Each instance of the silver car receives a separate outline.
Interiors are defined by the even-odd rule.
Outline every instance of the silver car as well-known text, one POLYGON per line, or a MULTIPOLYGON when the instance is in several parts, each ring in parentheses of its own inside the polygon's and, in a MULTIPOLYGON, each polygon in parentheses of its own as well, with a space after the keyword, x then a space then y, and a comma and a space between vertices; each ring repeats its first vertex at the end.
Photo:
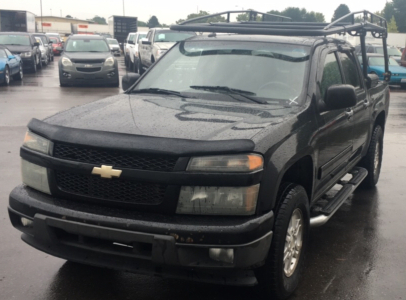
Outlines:
POLYGON ((61 86, 84 84, 109 85, 117 87, 119 86, 119 78, 118 65, 117 61, 112 54, 108 43, 104 37, 92 35, 72 35, 67 41, 61 58, 59 61, 59 77, 61 86))

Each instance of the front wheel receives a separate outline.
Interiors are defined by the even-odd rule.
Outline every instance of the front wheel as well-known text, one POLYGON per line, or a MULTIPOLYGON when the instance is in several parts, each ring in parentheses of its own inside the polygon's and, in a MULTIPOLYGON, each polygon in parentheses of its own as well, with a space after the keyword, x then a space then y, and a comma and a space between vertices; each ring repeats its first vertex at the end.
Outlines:
POLYGON ((141 76, 144 72, 143 65, 141 61, 141 57, 139 57, 138 63, 138 67, 139 73, 141 76))
POLYGON ((38 60, 37 58, 37 62, 38 64, 37 69, 42 69, 43 68, 43 64, 41 56, 38 60))
POLYGON ((375 187, 379 179, 381 168, 382 163, 383 145, 383 131, 381 125, 376 125, 373 131, 370 144, 366 156, 361 160, 360 166, 364 167, 368 172, 367 176, 362 183, 361 186, 365 188, 371 188, 375 187))
POLYGON ((17 74, 13 76, 13 79, 16 80, 21 81, 23 78, 23 70, 22 65, 20 62, 19 68, 19 72, 17 74))
POLYGON ((4 72, 4 83, 7 87, 10 83, 10 71, 8 66, 6 66, 4 72))
POLYGON ((285 183, 281 185, 279 196, 279 205, 277 209, 274 230, 274 234, 268 256, 264 266, 257 270, 257 276, 260 286, 267 298, 274 299, 285 299, 291 295, 298 286, 300 277, 304 266, 304 258, 307 247, 310 222, 309 203, 306 191, 302 186, 291 183, 285 183))

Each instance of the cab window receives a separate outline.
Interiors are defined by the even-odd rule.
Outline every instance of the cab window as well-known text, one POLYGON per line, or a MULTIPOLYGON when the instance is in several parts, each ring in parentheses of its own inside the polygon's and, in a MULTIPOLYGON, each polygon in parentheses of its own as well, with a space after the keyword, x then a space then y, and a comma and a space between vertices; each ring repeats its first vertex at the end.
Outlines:
POLYGON ((347 85, 348 83, 356 88, 360 88, 360 82, 358 70, 357 66, 355 63, 353 56, 348 53, 339 53, 340 59, 341 61, 343 74, 347 85))
POLYGON ((321 94, 324 99, 325 94, 327 90, 330 86, 335 85, 342 84, 343 82, 338 62, 335 53, 331 53, 326 56, 324 64, 323 74, 320 86, 321 94))

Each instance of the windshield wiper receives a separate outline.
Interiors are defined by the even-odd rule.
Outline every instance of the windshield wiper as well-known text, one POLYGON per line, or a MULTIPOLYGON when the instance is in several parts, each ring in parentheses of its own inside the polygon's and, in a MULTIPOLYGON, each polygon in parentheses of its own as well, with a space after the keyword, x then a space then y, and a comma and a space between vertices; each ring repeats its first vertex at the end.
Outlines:
MULTIPOLYGON (((199 86, 193 85, 189 87, 193 89, 202 90, 216 92, 230 95, 232 94, 241 96, 253 102, 261 104, 267 104, 267 102, 262 100, 256 99, 249 96, 256 96, 256 93, 255 93, 248 91, 237 89, 232 88, 225 86, 199 86)), ((237 100, 239 100, 233 97, 231 97, 237 100)))
POLYGON ((131 93, 148 93, 161 94, 174 95, 183 98, 196 98, 191 96, 186 96, 179 92, 165 89, 155 88, 146 88, 144 89, 132 90, 131 93))

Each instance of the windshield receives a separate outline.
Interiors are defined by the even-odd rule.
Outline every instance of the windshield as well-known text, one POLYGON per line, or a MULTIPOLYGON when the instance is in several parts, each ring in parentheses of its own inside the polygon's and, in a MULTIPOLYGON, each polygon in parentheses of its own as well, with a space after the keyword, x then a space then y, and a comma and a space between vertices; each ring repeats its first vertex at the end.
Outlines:
POLYGON ((98 39, 72 39, 74 40, 69 40, 66 46, 66 52, 110 52, 109 46, 108 45, 104 40, 98 39))
POLYGON ((114 39, 107 39, 108 44, 114 45, 118 45, 118 41, 114 39))
POLYGON ((134 43, 138 43, 139 40, 146 37, 146 34, 139 34, 138 37, 137 41, 134 43))
MULTIPOLYGON (((369 65, 372 66, 384 66, 384 57, 370 57, 369 60, 369 65)), ((389 65, 399 65, 393 58, 389 58, 389 65)))
POLYGON ((154 41, 157 42, 175 42, 182 41, 186 39, 196 35, 196 33, 192 32, 182 32, 167 30, 157 30, 155 33, 154 41))
POLYGON ((30 46, 30 37, 27 35, 0 35, 0 44, 7 45, 15 45, 30 46))
POLYGON ((53 45, 54 44, 58 44, 59 42, 59 40, 55 37, 49 37, 49 38, 53 45))
POLYGON ((293 45, 278 44, 274 43, 219 41, 189 41, 176 44, 138 84, 135 89, 147 89, 154 88, 170 90, 204 98, 209 94, 217 94, 216 99, 225 98, 218 95, 222 90, 214 87, 222 87, 223 93, 228 92, 226 88, 243 91, 246 95, 263 100, 284 100, 295 101, 302 91, 305 76, 305 72, 309 59, 309 47, 293 45))
POLYGON ((7 56, 5 50, 1 49, 0 50, 0 58, 7 58, 7 56))
MULTIPOLYGON (((388 50, 388 55, 391 56, 400 56, 403 54, 396 48, 389 48, 388 46, 387 52, 388 50)), ((376 47, 376 52, 381 54, 385 54, 383 52, 383 47, 376 47)))

